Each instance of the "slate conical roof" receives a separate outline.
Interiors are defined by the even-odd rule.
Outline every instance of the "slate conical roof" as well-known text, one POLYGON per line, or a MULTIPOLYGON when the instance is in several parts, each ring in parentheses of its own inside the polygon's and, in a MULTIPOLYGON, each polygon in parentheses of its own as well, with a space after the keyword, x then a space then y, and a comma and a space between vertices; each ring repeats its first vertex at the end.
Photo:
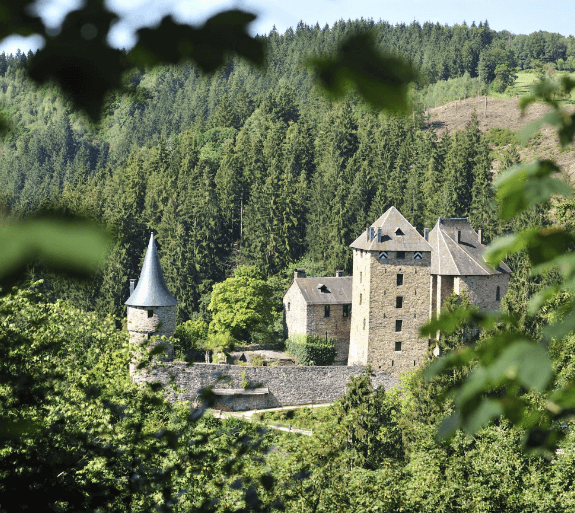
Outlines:
POLYGON ((177 301, 170 292, 164 279, 157 250, 154 239, 154 235, 152 232, 139 279, 135 289, 125 304, 131 306, 155 307, 162 306, 170 306, 177 305, 177 301))

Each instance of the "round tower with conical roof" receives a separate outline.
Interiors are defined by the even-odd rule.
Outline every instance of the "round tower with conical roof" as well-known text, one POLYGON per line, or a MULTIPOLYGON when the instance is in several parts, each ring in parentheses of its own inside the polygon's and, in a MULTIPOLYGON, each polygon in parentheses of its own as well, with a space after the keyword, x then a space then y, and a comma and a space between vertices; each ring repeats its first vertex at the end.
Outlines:
MULTIPOLYGON (((162 336, 170 337, 174 335, 176 323, 176 316, 177 302, 167 287, 162 271, 153 232, 150 239, 139 279, 135 288, 133 279, 130 284, 130 297, 125 303, 127 307, 127 323, 130 339, 130 343, 134 349, 140 347, 147 348, 162 336)), ((167 354, 165 358, 169 360, 173 360, 173 345, 165 344, 167 354)), ((130 365, 130 373, 133 374, 136 370, 137 365, 134 360, 130 365)))

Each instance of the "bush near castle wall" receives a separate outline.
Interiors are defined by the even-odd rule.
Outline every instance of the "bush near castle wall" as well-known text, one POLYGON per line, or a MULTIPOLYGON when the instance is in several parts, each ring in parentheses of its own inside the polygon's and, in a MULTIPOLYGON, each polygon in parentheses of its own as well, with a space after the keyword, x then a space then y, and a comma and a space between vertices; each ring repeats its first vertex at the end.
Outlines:
POLYGON ((314 365, 321 366, 328 366, 333 364, 336 356, 336 340, 332 338, 327 338, 308 334, 306 335, 295 335, 287 339, 286 344, 286 351, 292 356, 296 358, 299 365, 306 366, 314 365))

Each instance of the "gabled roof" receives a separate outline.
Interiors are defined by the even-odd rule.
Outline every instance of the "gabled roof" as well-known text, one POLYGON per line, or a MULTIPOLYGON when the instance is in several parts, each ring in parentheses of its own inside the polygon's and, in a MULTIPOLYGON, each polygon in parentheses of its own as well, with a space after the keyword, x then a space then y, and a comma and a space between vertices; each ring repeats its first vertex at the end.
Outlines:
POLYGON ((344 277, 323 277, 295 278, 291 286, 298 288, 307 304, 351 304, 352 300, 352 276, 346 276, 344 277))
POLYGON ((396 208, 392 206, 362 234, 350 245, 352 248, 373 251, 414 251, 431 252, 431 247, 417 231, 403 216, 396 208))
POLYGON ((473 229, 468 218, 439 218, 435 226, 429 233, 429 243, 433 247, 430 274, 464 276, 506 274, 512 272, 504 262, 496 269, 491 268, 482 257, 487 246, 480 243, 478 234, 473 229))
POLYGON ((153 233, 152 232, 139 279, 135 289, 125 304, 131 306, 148 306, 152 307, 177 305, 177 301, 170 292, 165 282, 163 275, 153 233))

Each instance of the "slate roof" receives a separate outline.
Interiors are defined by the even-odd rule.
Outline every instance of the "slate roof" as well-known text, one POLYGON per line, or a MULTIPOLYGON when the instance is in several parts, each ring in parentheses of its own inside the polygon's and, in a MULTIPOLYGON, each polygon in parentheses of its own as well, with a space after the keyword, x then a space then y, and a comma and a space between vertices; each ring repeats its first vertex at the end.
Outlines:
POLYGON ((491 268, 482 257, 487 246, 480 243, 478 235, 473 229, 468 218, 439 218, 435 226, 429 233, 429 243, 433 248, 430 273, 441 275, 467 275, 465 276, 506 274, 512 272, 504 262, 496 269, 491 268))
POLYGON ((164 279, 156 246, 153 233, 152 232, 140 276, 136 288, 125 304, 131 306, 148 306, 152 307, 177 305, 177 301, 170 292, 164 279))
POLYGON ((429 252, 433 249, 417 231, 403 216, 396 208, 392 206, 349 246, 353 248, 371 251, 416 251, 429 252))
POLYGON ((351 304, 352 300, 352 276, 345 276, 343 277, 317 277, 295 278, 291 286, 298 287, 301 292, 303 297, 307 304, 351 304))

